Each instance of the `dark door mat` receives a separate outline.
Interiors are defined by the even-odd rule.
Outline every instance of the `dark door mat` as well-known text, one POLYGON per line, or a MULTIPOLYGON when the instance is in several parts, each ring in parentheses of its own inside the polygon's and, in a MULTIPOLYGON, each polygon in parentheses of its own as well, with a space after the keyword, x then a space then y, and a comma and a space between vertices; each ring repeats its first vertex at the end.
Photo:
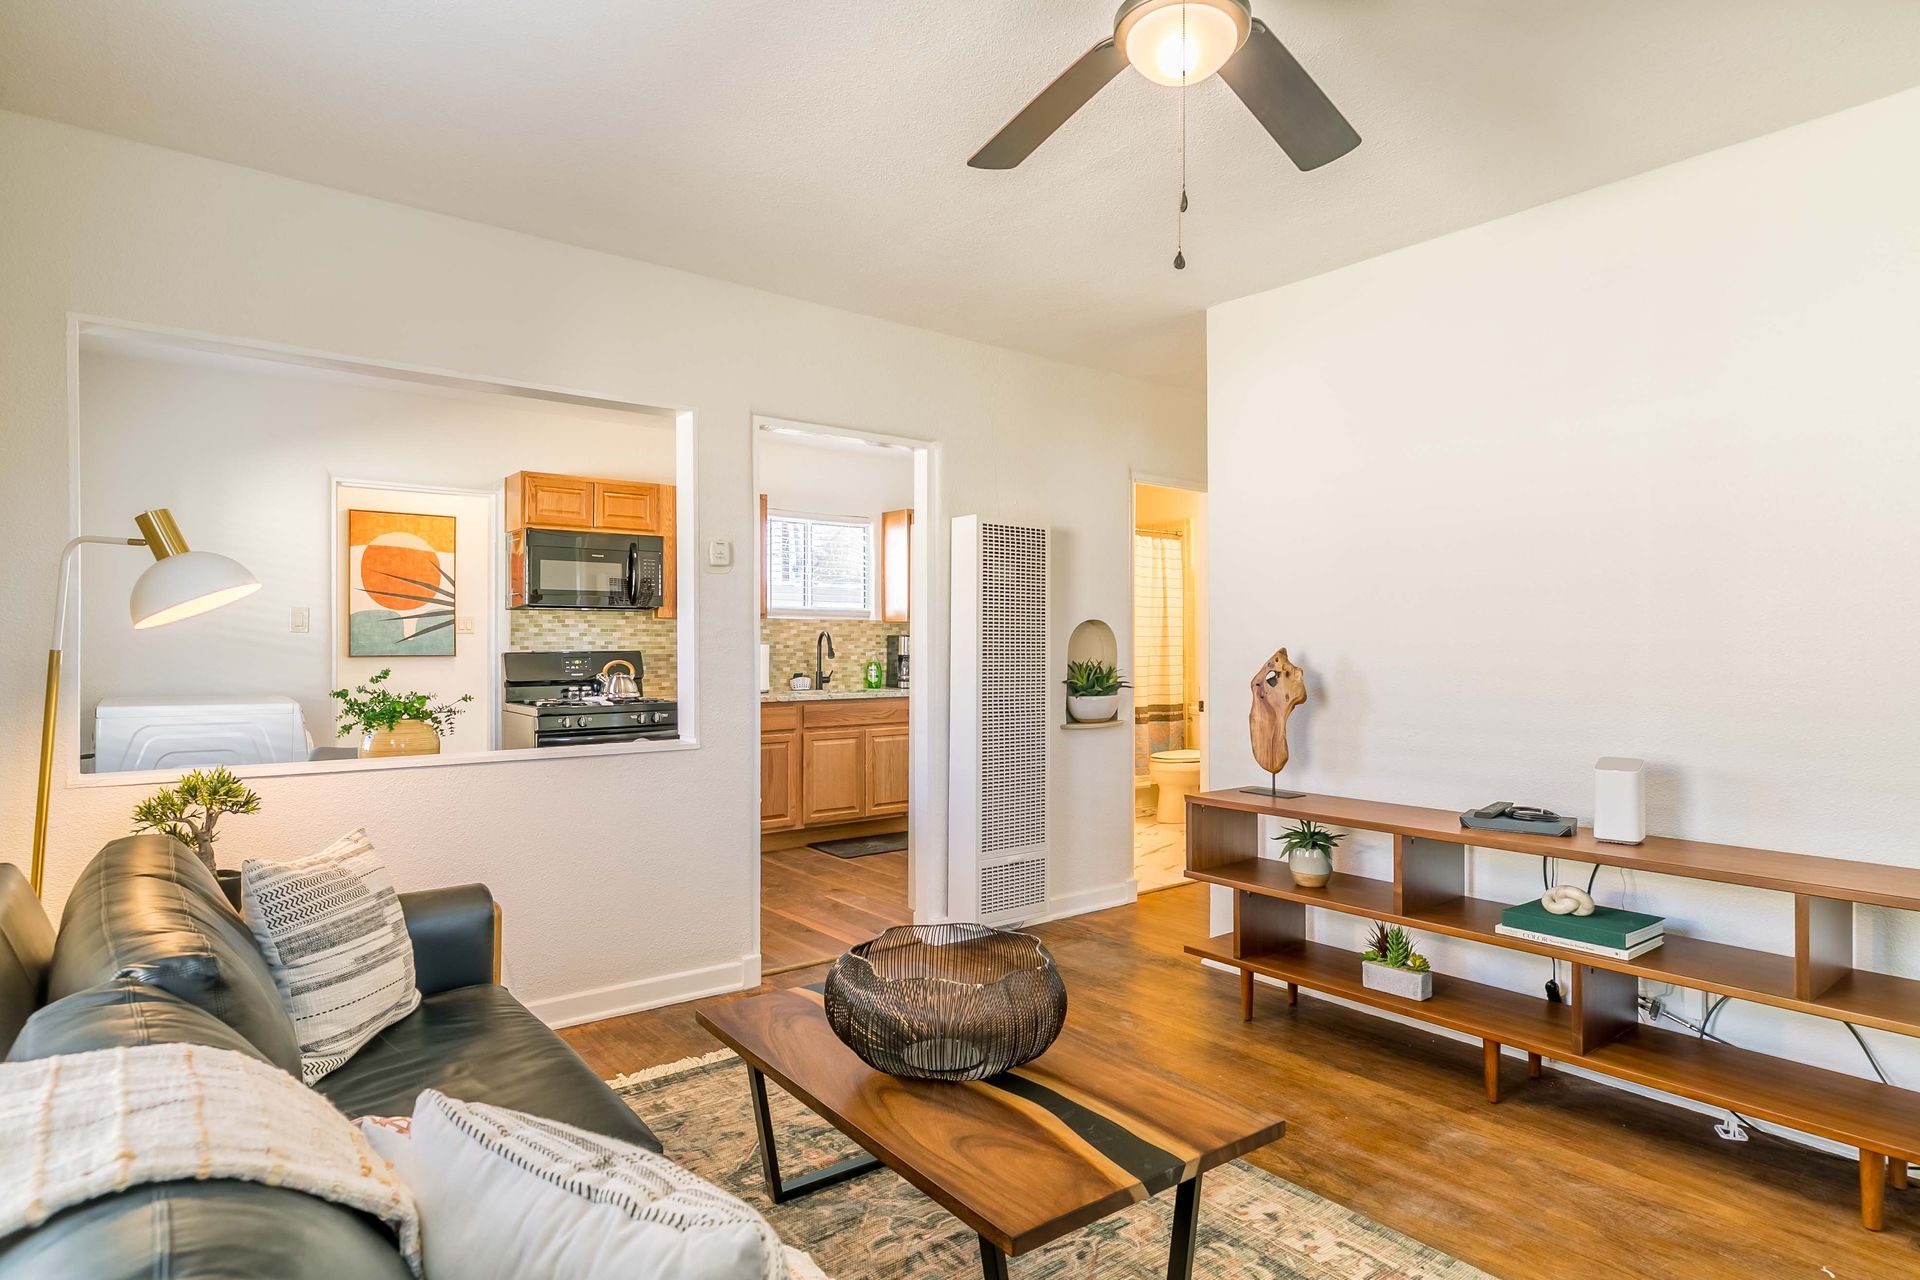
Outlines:
POLYGON ((810 844, 809 848, 843 859, 853 859, 887 853, 905 851, 908 847, 908 837, 906 832, 891 833, 810 844))

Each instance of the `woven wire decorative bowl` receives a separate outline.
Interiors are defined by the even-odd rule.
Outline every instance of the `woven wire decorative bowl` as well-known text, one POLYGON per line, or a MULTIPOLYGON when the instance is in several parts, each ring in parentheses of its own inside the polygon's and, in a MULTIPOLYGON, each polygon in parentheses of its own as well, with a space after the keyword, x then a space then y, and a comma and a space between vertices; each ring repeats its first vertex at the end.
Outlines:
POLYGON ((825 983, 825 1013, 834 1033, 873 1069, 897 1076, 954 1082, 983 1079, 1036 1058, 1052 1044, 1063 1027, 1067 1006, 1066 990, 1048 949, 1033 935, 966 923, 894 927, 838 957, 825 983))

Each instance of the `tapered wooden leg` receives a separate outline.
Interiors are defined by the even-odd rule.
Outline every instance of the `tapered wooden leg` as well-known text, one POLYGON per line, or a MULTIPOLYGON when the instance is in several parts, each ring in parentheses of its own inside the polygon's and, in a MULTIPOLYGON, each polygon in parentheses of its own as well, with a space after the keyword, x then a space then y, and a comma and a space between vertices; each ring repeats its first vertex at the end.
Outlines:
POLYGON ((1254 1004, 1254 975, 1252 971, 1243 969, 1240 973, 1240 992, 1243 1022, 1253 1020, 1254 1004))
POLYGON ((1528 1075, 1530 1079, 1540 1079, 1543 1074, 1542 1057, 1536 1053, 1527 1053, 1527 1059, 1528 1075))
POLYGON ((1500 1099, 1500 1078, 1501 1046, 1497 1041, 1483 1041, 1483 1065, 1486 1095, 1489 1102, 1497 1103, 1500 1099))
POLYGON ((1288 1002, 1290 1006, 1297 1006, 1299 995, 1299 988, 1297 984, 1288 982, 1287 987, 1288 1002))
POLYGON ((1889 1165, 1889 1184, 1893 1189, 1905 1190, 1908 1186, 1908 1162, 1903 1158, 1892 1158, 1889 1165))
POLYGON ((1860 1166, 1861 1213, 1863 1225, 1869 1230, 1878 1231, 1884 1228, 1884 1201, 1888 1159, 1885 1155, 1862 1150, 1859 1158, 1860 1166))

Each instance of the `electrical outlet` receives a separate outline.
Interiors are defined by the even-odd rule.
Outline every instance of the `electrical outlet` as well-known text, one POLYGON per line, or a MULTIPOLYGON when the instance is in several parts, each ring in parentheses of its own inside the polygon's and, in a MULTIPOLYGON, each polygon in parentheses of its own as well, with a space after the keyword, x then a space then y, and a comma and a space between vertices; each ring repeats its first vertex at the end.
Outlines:
POLYGON ((296 607, 291 610, 290 632, 296 634, 308 634, 311 630, 311 612, 309 608, 303 607, 296 607))
POLYGON ((455 622, 456 634, 474 634, 474 623, 472 617, 456 617, 455 622))

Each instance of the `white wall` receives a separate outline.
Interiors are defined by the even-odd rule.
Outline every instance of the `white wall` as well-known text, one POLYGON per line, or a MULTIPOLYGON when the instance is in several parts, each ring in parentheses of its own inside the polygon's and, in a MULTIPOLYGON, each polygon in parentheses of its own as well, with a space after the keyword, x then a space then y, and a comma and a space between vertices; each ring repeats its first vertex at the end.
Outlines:
POLYGON ((872 522, 874 535, 873 553, 869 560, 869 595, 879 616, 880 516, 887 511, 914 507, 914 466, 912 454, 904 451, 810 444, 763 432, 759 436, 759 482, 772 510, 801 514, 864 517, 872 522))
POLYGON ((155 506, 171 506, 192 545, 239 558, 262 580, 262 590, 233 606, 172 627, 133 632, 124 605, 132 583, 148 562, 143 556, 90 551, 83 567, 78 651, 84 738, 90 741, 91 709, 101 696, 282 693, 300 701, 316 745, 336 744, 334 712, 326 692, 392 667, 394 688, 427 690, 438 698, 477 695, 443 748, 450 753, 489 750, 497 716, 500 648, 506 644, 502 586, 492 578, 503 477, 523 469, 673 482, 675 428, 671 418, 444 388, 152 344, 120 335, 83 339, 78 372, 78 490, 82 522, 89 532, 123 527, 133 513, 155 506), (474 629, 457 637, 454 658, 353 659, 344 655, 344 582, 333 490, 338 479, 490 492, 493 498, 354 490, 340 505, 454 514, 457 518, 457 611, 474 629), (291 632, 292 609, 309 609, 311 631, 291 632))
MULTIPOLYGON (((1912 823, 1920 740, 1920 682, 1913 669, 1920 608, 1920 167, 1919 90, 1213 310, 1209 320, 1213 755, 1217 786, 1258 781, 1243 729, 1248 677, 1281 644, 1306 670, 1311 699, 1294 718, 1292 786, 1455 809, 1504 797, 1591 816, 1594 759, 1619 753, 1649 760, 1651 830, 1707 840, 1920 866, 1912 823)), ((1666 914, 1671 930, 1781 952, 1792 947, 1788 896, 1602 870, 1602 901, 1666 914)), ((1735 1003, 1714 1029, 1739 1044, 1866 1074, 1866 1063, 1842 1025, 1735 1003)), ((1920 930, 1912 916, 1862 909, 1860 964, 1920 976, 1920 930)), ((1547 979, 1546 962, 1434 939, 1435 967, 1533 992, 1547 979)), ((1477 854, 1471 892, 1516 901, 1538 890, 1538 860, 1477 854)), ((1920 1086, 1914 1041, 1867 1031, 1898 1083, 1920 1086)), ((1323 919, 1315 926, 1336 942, 1357 926, 1323 919)), ((1361 861, 1387 875, 1375 841, 1361 861)))
MULTIPOLYGON (((53 564, 73 525, 67 422, 67 315, 77 312, 691 410, 698 443, 680 505, 693 504, 700 537, 752 547, 758 522, 750 455, 754 414, 889 432, 936 443, 931 529, 964 511, 1055 528, 1062 552, 1054 602, 1061 650, 1074 620, 1127 613, 1129 470, 1196 476, 1204 467, 1201 404, 1194 393, 1116 377, 7 113, 0 122, 0 414, 0 531, 10 609, 0 616, 0 815, 13 857, 27 858, 45 637, 51 630, 53 564)), ((551 1018, 576 1017, 739 984, 758 972, 752 883, 757 845, 757 594, 748 554, 729 573, 696 573, 680 589, 698 624, 699 749, 657 754, 468 764, 264 781, 265 812, 227 835, 229 855, 308 851, 350 822, 366 823, 404 886, 487 880, 506 906, 508 962, 515 989, 551 1018), (566 824, 554 825, 547 799, 560 792, 586 797, 566 824), (684 797, 718 795, 738 803, 687 805, 684 797)), ((1127 770, 1121 758, 1083 779, 1063 766, 1055 793, 1056 888, 1064 901, 1089 902, 1130 881, 1127 770)), ((56 909, 91 851, 126 830, 125 790, 57 788, 47 895, 56 909)), ((932 710, 935 776, 945 777, 945 687, 936 668, 915 670, 932 710)), ((947 600, 945 539, 931 539, 930 598, 947 600)), ((943 788, 921 804, 930 832, 945 832, 943 788)), ((946 651, 944 610, 933 610, 923 651, 946 651)))

